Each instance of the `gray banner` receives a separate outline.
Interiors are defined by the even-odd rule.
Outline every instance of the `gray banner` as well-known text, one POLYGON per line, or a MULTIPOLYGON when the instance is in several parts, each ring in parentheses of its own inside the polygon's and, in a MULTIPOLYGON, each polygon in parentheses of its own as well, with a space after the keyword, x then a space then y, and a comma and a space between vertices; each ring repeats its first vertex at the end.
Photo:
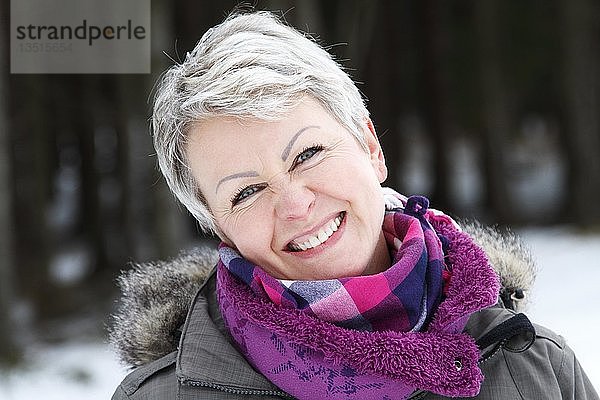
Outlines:
POLYGON ((89 73, 150 73, 150 0, 11 0, 11 73, 66 73, 70 74, 89 73))

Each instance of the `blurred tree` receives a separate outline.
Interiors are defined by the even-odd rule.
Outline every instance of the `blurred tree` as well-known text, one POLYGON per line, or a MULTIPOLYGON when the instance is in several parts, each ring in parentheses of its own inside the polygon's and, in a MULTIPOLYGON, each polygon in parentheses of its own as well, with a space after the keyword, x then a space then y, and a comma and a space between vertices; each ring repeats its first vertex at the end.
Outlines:
MULTIPOLYGON (((388 171, 387 185, 397 188, 401 181, 400 172, 404 163, 404 158, 396 156, 408 150, 402 144, 401 136, 397 129, 403 105, 402 100, 403 93, 402 66, 404 52, 402 36, 405 32, 404 27, 396 23, 396 19, 400 14, 401 6, 399 2, 391 0, 384 0, 374 3, 369 3, 370 12, 365 12, 360 9, 354 11, 357 17, 353 28, 356 32, 354 38, 365 35, 354 44, 350 43, 350 47, 363 43, 362 49, 354 52, 358 58, 350 61, 363 71, 356 71, 361 76, 368 102, 367 106, 372 116, 385 152, 388 171), (370 34, 364 34, 362 29, 370 29, 370 34)), ((349 40, 349 34, 352 30, 352 25, 340 19, 339 24, 344 28, 345 40, 349 40)), ((342 2, 340 9, 346 5, 342 2)))
MULTIPOLYGON (((165 258, 171 256, 189 245, 194 238, 192 228, 195 223, 185 209, 177 203, 157 168, 157 162, 148 128, 142 131, 136 122, 130 134, 132 177, 137 182, 134 187, 137 194, 132 197, 131 206, 135 209, 145 202, 147 208, 145 213, 133 211, 139 216, 135 222, 138 230, 137 239, 140 245, 153 243, 153 257, 165 258), (147 226, 152 233, 150 238, 139 230, 139 226, 147 226), (149 219, 150 224, 141 224, 141 218, 149 219), (148 198, 147 193, 150 189, 152 195, 148 198)), ((147 77, 145 95, 152 104, 152 94, 149 90, 160 73, 174 62, 181 62, 185 57, 185 51, 191 50, 200 36, 208 27, 211 19, 221 11, 211 1, 209 5, 198 2, 189 2, 178 7, 165 0, 152 2, 153 37, 152 46, 152 69, 154 76, 147 77), (193 7, 189 11, 186 6, 193 7)), ((139 97, 137 101, 140 108, 135 109, 147 117, 151 115, 150 105, 143 113, 139 97)))
POLYGON ((506 154, 509 149, 509 137, 512 127, 512 119, 507 90, 507 83, 501 65, 500 39, 501 35, 500 27, 501 21, 499 9, 502 3, 492 0, 482 0, 475 2, 475 15, 479 45, 481 76, 480 84, 482 101, 481 116, 483 127, 485 186, 486 200, 489 210, 493 213, 492 220, 507 223, 513 222, 513 215, 510 196, 508 191, 506 174, 507 168, 506 154))
POLYGON ((0 189, 0 239, 0 328, 0 365, 14 363, 19 357, 20 349, 17 348, 17 342, 14 337, 16 333, 15 326, 17 322, 14 318, 15 296, 14 290, 15 284, 14 276, 13 237, 14 224, 12 216, 12 206, 11 157, 9 134, 10 130, 8 107, 8 84, 7 79, 9 70, 8 41, 7 30, 3 28, 8 25, 7 8, 3 3, 0 7, 0 32, 0 189))
POLYGON ((100 82, 101 77, 94 75, 80 75, 73 78, 73 91, 77 112, 73 117, 75 131, 79 139, 79 150, 81 162, 81 191, 82 217, 79 222, 91 250, 91 270, 107 266, 107 250, 103 230, 104 218, 99 190, 101 190, 99 175, 97 167, 97 130, 103 121, 99 120, 99 114, 103 109, 102 98, 107 89, 100 82))
POLYGON ((49 117, 53 103, 50 94, 50 81, 41 75, 12 75, 10 80, 11 104, 11 124, 10 128, 13 154, 13 195, 14 206, 16 258, 15 263, 18 267, 17 284, 20 295, 29 302, 33 310, 51 305, 52 291, 48 270, 51 251, 50 235, 48 228, 47 209, 52 192, 52 185, 55 166, 53 162, 53 125, 54 119, 49 117))
POLYGON ((598 38, 600 37, 600 6, 596 0, 570 0, 561 2, 563 19, 563 51, 565 108, 567 123, 566 129, 563 129, 563 140, 569 160, 569 178, 570 188, 563 212, 568 212, 582 226, 600 226, 600 155, 600 47, 598 38))
POLYGON ((448 102, 448 88, 447 47, 449 30, 447 26, 447 2, 439 0, 423 0, 418 2, 419 33, 422 71, 423 105, 423 114, 425 126, 432 140, 433 148, 432 167, 433 171, 433 190, 431 194, 431 199, 436 206, 442 209, 449 210, 453 208, 450 203, 451 165, 451 145, 454 140, 450 120, 450 108, 448 102))

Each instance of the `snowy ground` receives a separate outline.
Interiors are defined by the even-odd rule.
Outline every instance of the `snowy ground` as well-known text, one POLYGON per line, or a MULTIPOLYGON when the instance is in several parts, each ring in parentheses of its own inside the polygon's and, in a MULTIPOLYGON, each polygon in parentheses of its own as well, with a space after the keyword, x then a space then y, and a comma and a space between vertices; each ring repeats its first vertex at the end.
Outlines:
POLYGON ((567 228, 556 228, 548 230, 528 230, 520 232, 530 246, 537 261, 539 270, 532 296, 532 303, 528 311, 531 319, 552 329, 566 338, 568 345, 572 348, 597 391, 600 391, 600 347, 597 342, 600 331, 600 289, 600 235, 576 234, 567 228))
MULTIPOLYGON (((600 281, 600 235, 579 235, 565 228, 545 230, 527 230, 521 232, 531 247, 540 268, 529 313, 533 320, 549 327, 563 335, 574 350, 595 387, 600 390, 600 348, 594 340, 600 329, 600 314, 597 308, 600 303, 600 291, 597 286, 600 281)), ((109 399, 125 372, 105 345, 101 343, 81 343, 33 348, 28 356, 28 368, 0 376, 0 400, 21 400, 41 398, 48 400, 101 400, 109 399)))
POLYGON ((28 367, 24 370, 14 371, 7 375, 0 375, 0 400, 28 400, 33 399, 56 400, 108 400, 125 373, 105 344, 94 342, 82 342, 50 347, 43 347, 32 349, 28 356, 28 367))

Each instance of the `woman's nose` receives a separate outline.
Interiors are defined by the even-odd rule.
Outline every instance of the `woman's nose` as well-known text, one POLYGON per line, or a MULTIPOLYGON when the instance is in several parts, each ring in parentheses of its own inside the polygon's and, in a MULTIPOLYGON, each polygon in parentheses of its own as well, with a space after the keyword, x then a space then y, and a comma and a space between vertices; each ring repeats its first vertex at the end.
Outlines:
POLYGON ((292 220, 306 218, 312 209, 315 199, 315 193, 301 183, 289 183, 281 190, 276 200, 275 211, 279 218, 287 220, 292 220))

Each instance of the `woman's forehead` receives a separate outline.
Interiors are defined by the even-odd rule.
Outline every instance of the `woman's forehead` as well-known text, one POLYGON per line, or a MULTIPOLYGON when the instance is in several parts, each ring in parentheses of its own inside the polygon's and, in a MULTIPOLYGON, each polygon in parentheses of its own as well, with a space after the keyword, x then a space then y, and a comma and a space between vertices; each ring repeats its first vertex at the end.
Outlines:
POLYGON ((276 121, 269 121, 245 118, 223 117, 216 117, 196 123, 190 131, 188 139, 188 152, 194 148, 199 150, 208 148, 226 150, 236 150, 241 151, 248 146, 253 146, 256 152, 261 147, 285 146, 281 149, 289 153, 291 145, 303 137, 307 136, 314 137, 329 134, 334 134, 345 129, 334 119, 316 102, 307 99, 276 121))

